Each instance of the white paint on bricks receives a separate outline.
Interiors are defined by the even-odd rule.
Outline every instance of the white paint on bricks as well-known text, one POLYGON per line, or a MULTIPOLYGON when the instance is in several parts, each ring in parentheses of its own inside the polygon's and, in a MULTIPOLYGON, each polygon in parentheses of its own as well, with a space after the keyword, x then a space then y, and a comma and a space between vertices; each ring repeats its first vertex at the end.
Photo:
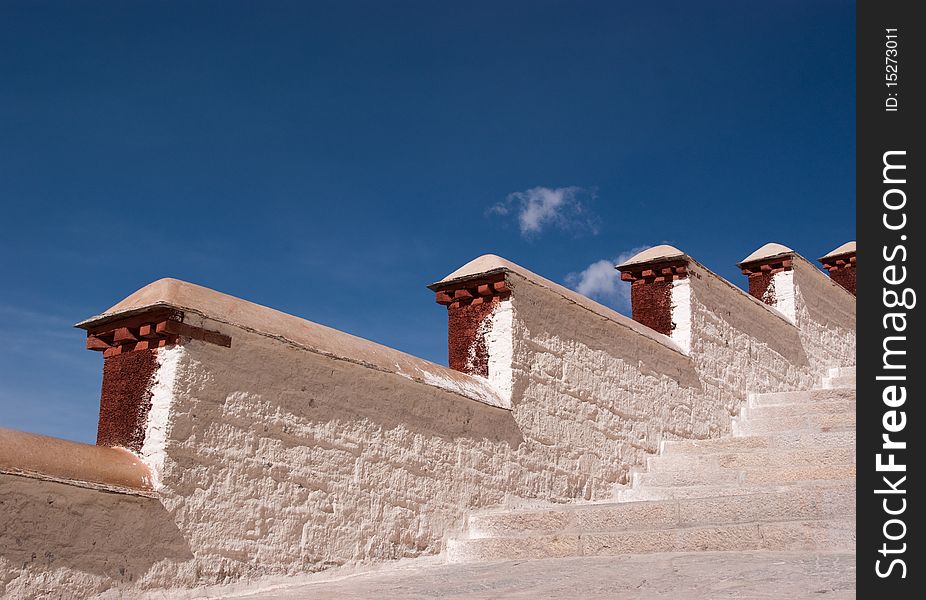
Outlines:
POLYGON ((772 276, 772 280, 770 289, 774 290, 774 307, 786 317, 791 323, 795 323, 796 317, 794 278, 794 272, 791 270, 787 270, 776 273, 772 276))
POLYGON ((180 345, 172 347, 157 349, 157 368, 151 388, 151 407, 147 416, 145 440, 139 453, 142 459, 151 471, 153 488, 157 491, 161 486, 161 475, 165 458, 165 451, 168 440, 172 405, 175 394, 174 388, 177 376, 177 371, 185 349, 180 345))
POLYGON ((417 382, 426 384, 442 390, 450 391, 466 398, 499 408, 510 408, 510 399, 502 398, 483 378, 473 377, 469 380, 453 379, 443 376, 439 373, 425 370, 421 370, 414 376, 400 372, 399 375, 417 382))
POLYGON ((513 375, 512 367, 514 356, 514 309, 511 299, 500 301, 495 309, 488 319, 489 325, 485 340, 488 356, 488 380, 510 408, 512 395, 513 375))
POLYGON ((671 289, 672 321, 674 326, 670 337, 686 353, 690 353, 691 347, 692 318, 691 289, 688 278, 683 278, 673 282, 671 289))

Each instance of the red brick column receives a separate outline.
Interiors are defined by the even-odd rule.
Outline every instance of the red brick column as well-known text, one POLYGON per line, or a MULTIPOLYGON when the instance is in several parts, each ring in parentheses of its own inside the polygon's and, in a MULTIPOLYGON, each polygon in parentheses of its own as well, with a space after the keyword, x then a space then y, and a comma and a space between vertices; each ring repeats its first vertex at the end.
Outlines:
POLYGON ((772 281, 775 274, 793 269, 794 251, 787 247, 776 243, 769 243, 758 249, 737 265, 748 278, 748 290, 750 295, 770 306, 777 307, 775 291, 772 281))
POLYGON ((433 284, 430 288, 436 293, 436 302, 448 308, 448 363, 451 368, 466 373, 484 377, 488 377, 488 354, 485 338, 486 331, 485 322, 495 309, 498 303, 510 297, 510 289, 505 278, 505 273, 500 272, 466 280, 433 284))
POLYGON ((658 246, 644 251, 616 267, 621 273, 621 280, 632 282, 631 297, 632 319, 664 335, 670 335, 675 326, 673 320, 671 294, 673 282, 688 277, 689 258, 676 248, 669 246, 658 246))
POLYGON ((851 241, 837 248, 818 260, 829 273, 831 279, 852 294, 856 296, 856 241, 851 241))
POLYGON ((102 352, 104 358, 97 440, 99 446, 120 446, 139 452, 144 442, 147 416, 151 406, 151 386, 157 367, 156 349, 177 345, 183 338, 194 339, 229 347, 232 342, 228 336, 183 323, 183 312, 174 309, 155 308, 128 316, 116 316, 81 324, 87 331, 86 349, 102 352))

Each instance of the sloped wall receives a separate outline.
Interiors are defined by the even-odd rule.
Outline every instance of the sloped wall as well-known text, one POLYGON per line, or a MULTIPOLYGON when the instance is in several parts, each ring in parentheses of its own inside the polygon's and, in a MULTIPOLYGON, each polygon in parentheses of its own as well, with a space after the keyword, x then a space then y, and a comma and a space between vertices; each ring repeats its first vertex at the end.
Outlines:
POLYGON ((510 412, 390 373, 309 352, 261 335, 225 327, 234 340, 231 350, 196 342, 176 349, 179 355, 159 489, 163 504, 187 533, 196 556, 196 572, 182 567, 175 577, 185 583, 317 570, 350 562, 401 558, 439 552, 444 533, 468 508, 501 504, 514 487, 510 458, 523 441, 510 412))
POLYGON ((801 344, 815 368, 820 372, 830 367, 851 366, 856 364, 856 298, 804 259, 797 257, 794 263, 795 324, 801 336, 801 344))
POLYGON ((783 315, 753 298, 697 263, 688 266, 689 278, 676 284, 689 285, 690 291, 689 323, 691 342, 690 355, 695 363, 706 395, 726 408, 728 418, 736 412, 747 394, 810 388, 823 373, 811 361, 802 343, 800 331, 785 319, 783 315))

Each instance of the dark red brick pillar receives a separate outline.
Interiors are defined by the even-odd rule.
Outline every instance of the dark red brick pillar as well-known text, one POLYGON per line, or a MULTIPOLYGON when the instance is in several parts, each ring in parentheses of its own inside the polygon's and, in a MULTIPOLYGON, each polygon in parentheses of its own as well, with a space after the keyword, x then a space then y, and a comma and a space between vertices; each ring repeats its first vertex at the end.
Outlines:
POLYGON ((788 254, 742 262, 737 265, 748 278, 748 291, 750 295, 770 306, 776 306, 775 290, 772 281, 775 274, 793 269, 793 254, 788 254))
POLYGON ((771 306, 776 307, 775 288, 772 284, 772 276, 783 271, 791 271, 794 267, 794 250, 785 246, 771 242, 763 246, 736 264, 749 280, 749 295, 771 306))
POLYGON ((144 442, 147 416, 151 406, 151 394, 150 389, 157 366, 156 351, 150 349, 125 353, 104 358, 104 362, 97 436, 97 445, 106 446, 120 446, 136 451, 140 450, 144 442))
POLYGON ((487 332, 487 320, 500 302, 510 297, 510 289, 503 273, 498 273, 470 280, 431 286, 436 295, 436 302, 446 306, 448 310, 448 361, 450 368, 466 373, 484 377, 488 376, 488 352, 485 340, 487 332))
POLYGON ((631 297, 632 319, 662 334, 671 335, 674 325, 672 311, 671 294, 673 282, 688 277, 688 259, 676 250, 672 249, 677 255, 665 257, 660 257, 655 260, 638 262, 635 258, 647 255, 648 250, 616 267, 620 271, 622 280, 631 282, 631 297))
POLYGON ((852 294, 856 296, 856 246, 855 242, 849 242, 818 260, 829 273, 831 279, 852 294))
POLYGON ((182 339, 194 339, 229 347, 231 342, 230 338, 217 332, 209 331, 183 323, 183 312, 160 308, 124 317, 108 317, 79 325, 87 329, 87 349, 101 351, 104 358, 97 440, 97 446, 119 446, 136 451, 140 451, 144 442, 148 414, 151 407, 151 388, 157 369, 157 349, 180 344, 182 339))

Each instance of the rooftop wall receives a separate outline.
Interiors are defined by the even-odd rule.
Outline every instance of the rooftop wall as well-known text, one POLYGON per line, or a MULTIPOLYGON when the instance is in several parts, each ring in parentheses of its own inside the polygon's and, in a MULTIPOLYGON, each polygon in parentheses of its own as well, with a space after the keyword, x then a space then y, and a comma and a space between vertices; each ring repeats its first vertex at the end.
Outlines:
POLYGON ((152 357, 152 372, 117 374, 104 382, 101 431, 121 431, 145 465, 157 499, 91 490, 19 476, 4 480, 0 493, 17 509, 0 518, 44 519, 50 524, 40 537, 14 534, 10 556, 47 555, 46 561, 0 561, 0 579, 9 594, 40 596, 52 583, 68 581, 77 597, 97 592, 199 585, 324 569, 336 565, 436 554, 470 509, 501 505, 607 499, 664 439, 700 439, 721 435, 747 393, 796 389, 815 381, 824 366, 854 364, 854 334, 842 320, 854 319, 854 300, 820 274, 795 270, 795 318, 744 293, 686 256, 687 275, 660 288, 671 329, 662 334, 498 257, 486 255, 431 286, 449 310, 451 369, 279 312, 183 282, 164 280, 142 289, 108 311, 81 324, 89 332, 88 347, 103 350, 107 366, 139 353, 152 357), (166 537, 146 558, 124 562, 117 578, 105 551, 94 568, 55 547, 96 548, 128 514, 142 522, 125 530, 143 539, 148 522, 159 523, 166 537), (56 530, 74 512, 71 506, 82 506, 82 521, 56 530), (39 500, 53 488, 62 500, 46 508, 39 500), (110 419, 128 420, 113 429, 110 419), (108 398, 106 385, 119 386, 108 398))

